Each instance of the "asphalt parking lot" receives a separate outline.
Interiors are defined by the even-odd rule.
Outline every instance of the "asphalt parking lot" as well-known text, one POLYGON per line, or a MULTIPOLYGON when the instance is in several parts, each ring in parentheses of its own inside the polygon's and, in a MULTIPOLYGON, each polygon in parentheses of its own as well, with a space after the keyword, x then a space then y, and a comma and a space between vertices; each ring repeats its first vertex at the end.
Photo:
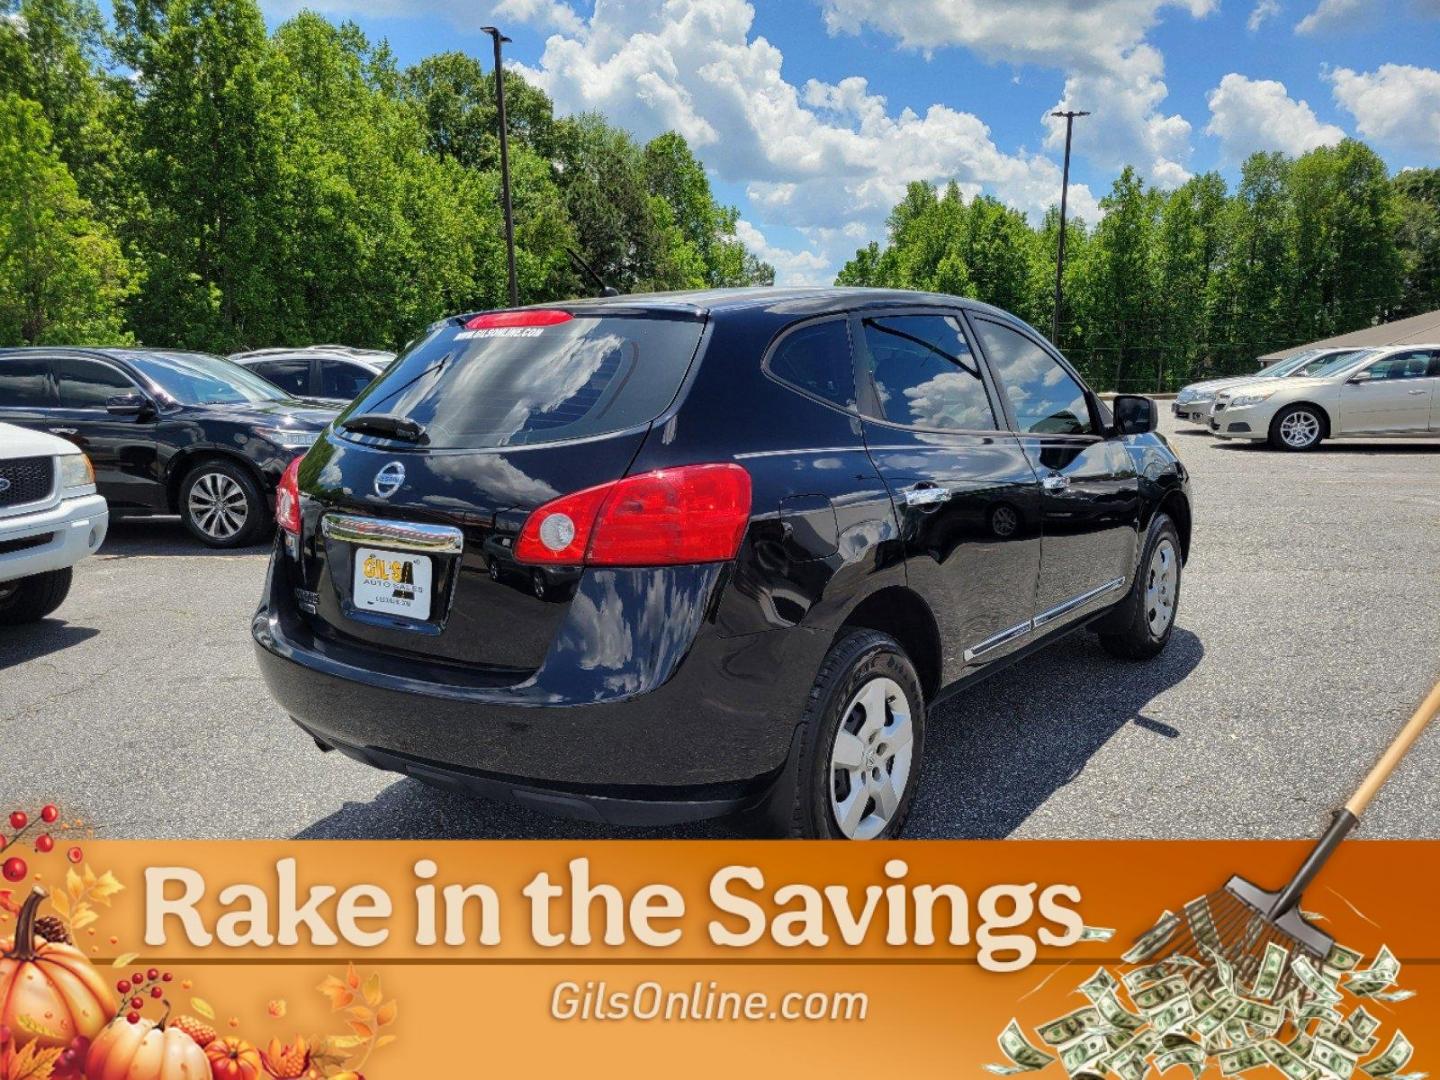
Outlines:
MULTIPOLYGON (((1440 583, 1434 534, 1440 515, 1440 442, 1339 443, 1303 456, 1219 443, 1191 427, 1177 434, 1167 415, 1164 429, 1193 473, 1196 495, 1193 557, 1185 575, 1177 633, 1163 658, 1138 667, 1111 660, 1087 635, 1074 638, 954 699, 932 717, 923 783, 906 835, 951 838, 1264 838, 1314 836, 1440 673, 1440 583)), ((729 836, 736 830, 726 822, 666 830, 615 830, 460 798, 320 752, 272 703, 254 667, 248 632, 268 549, 220 555, 193 545, 176 519, 118 522, 99 555, 80 565, 71 596, 55 617, 35 627, 0 632, 0 790, 16 805, 58 800, 109 837, 225 838, 729 836)), ((1372 809, 1362 836, 1440 838, 1440 730, 1423 739, 1372 809)))

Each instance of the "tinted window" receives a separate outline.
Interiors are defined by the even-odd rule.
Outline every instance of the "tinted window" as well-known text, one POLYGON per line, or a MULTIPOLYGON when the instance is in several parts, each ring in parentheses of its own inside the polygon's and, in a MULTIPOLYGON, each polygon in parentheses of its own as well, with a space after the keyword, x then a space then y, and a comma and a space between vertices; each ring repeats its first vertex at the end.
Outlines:
POLYGON ((322 397, 349 400, 357 396, 375 377, 371 371, 359 365, 333 360, 320 360, 321 388, 320 393, 322 397))
POLYGON ((286 400, 285 393, 262 377, 231 361, 207 354, 197 353, 170 353, 126 352, 124 356, 130 364, 159 387, 172 400, 184 405, 236 404, 286 400))
POLYGON ((108 398, 137 392, 138 388, 134 382, 119 370, 107 364, 87 359, 60 359, 53 363, 58 384, 59 403, 62 408, 87 409, 103 409, 108 398))
POLYGON ((1368 369, 1371 380, 1397 380, 1423 378, 1429 375, 1431 355, 1428 351, 1413 351, 1392 356, 1378 361, 1368 369))
POLYGON ((1020 432, 1043 434, 1095 434, 1084 389, 1049 353, 1028 337, 1007 327, 983 319, 975 321, 980 342, 1007 397, 1020 432))
POLYGON ((309 371, 310 365, 308 360, 292 360, 288 361, 269 361, 249 366, 251 369, 293 396, 301 396, 309 393, 309 371))
POLYGON ((777 377, 805 391, 845 407, 854 406, 854 378, 849 337, 845 322, 837 319, 804 326, 786 335, 770 357, 769 370, 777 377))
POLYGON ((865 318, 862 323, 869 370, 883 418, 897 424, 933 430, 995 430, 998 426, 975 358, 956 318, 936 315, 865 318))
POLYGON ((598 435, 648 423, 667 408, 678 391, 697 349, 704 323, 687 317, 606 317, 579 315, 556 325, 469 330, 450 319, 391 365, 342 416, 379 411, 410 418, 425 427, 428 445, 439 449, 537 444, 598 435))
POLYGON ((0 408, 16 408, 53 407, 54 402, 50 394, 49 377, 49 362, 38 358, 0 358, 0 408))

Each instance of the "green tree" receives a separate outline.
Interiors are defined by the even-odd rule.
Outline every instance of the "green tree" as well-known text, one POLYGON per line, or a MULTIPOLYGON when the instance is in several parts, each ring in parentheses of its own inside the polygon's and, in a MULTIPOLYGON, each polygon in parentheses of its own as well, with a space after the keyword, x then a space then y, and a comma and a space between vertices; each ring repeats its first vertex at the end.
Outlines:
POLYGON ((1194 177, 1164 197, 1154 241, 1157 296, 1157 362, 1163 365, 1162 378, 1168 376, 1172 382, 1187 381, 1191 372, 1207 365, 1211 359, 1214 291, 1212 283, 1220 266, 1221 242, 1227 195, 1225 182, 1216 172, 1194 177))
POLYGON ((0 344, 123 344, 129 340, 122 327, 123 305, 132 288, 130 273, 113 233, 91 217, 91 207, 79 195, 74 180, 56 150, 40 104, 9 92, 0 95, 0 344))
POLYGON ((278 152, 276 133, 266 119, 270 92, 262 77, 269 42, 255 0, 116 0, 117 55, 137 73, 131 86, 135 123, 132 134, 136 177, 149 207, 143 218, 126 222, 125 237, 149 270, 132 322, 143 341, 224 350, 254 338, 258 329, 275 324, 275 307, 284 301, 275 291, 276 251, 273 245, 278 152))
POLYGON ((1440 168, 1404 170, 1394 178, 1398 221, 1396 241, 1402 264, 1403 285, 1402 314, 1413 315, 1440 308, 1440 168))
MULTIPOLYGON (((426 147, 432 154, 453 159, 463 165, 478 170, 496 170, 499 164, 498 118, 492 72, 487 73, 477 59, 461 52, 447 52, 428 57, 406 71, 400 81, 401 93, 420 108, 425 126, 426 147)), ((519 145, 548 160, 555 156, 557 148, 553 106, 548 96, 512 71, 504 72, 508 132, 512 147, 519 145)))
POLYGON ((1228 373, 1253 372, 1255 357, 1292 343, 1310 340, 1294 328, 1293 293, 1296 277, 1291 181, 1292 161, 1279 153, 1255 153, 1243 164, 1239 188, 1225 205, 1220 230, 1219 270, 1212 279, 1211 299, 1218 370, 1228 373))

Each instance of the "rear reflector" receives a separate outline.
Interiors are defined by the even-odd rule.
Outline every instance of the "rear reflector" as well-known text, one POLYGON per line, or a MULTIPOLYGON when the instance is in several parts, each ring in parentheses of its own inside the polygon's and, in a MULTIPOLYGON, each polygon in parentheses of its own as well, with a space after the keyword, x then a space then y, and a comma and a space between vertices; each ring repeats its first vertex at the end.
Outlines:
POLYGON ((303 455, 294 457, 285 470, 277 488, 275 513, 277 525, 285 532, 298 536, 301 531, 301 519, 298 483, 298 471, 303 455))
POLYGON ((573 316, 568 312, 550 309, 533 309, 485 313, 470 319, 465 325, 466 330, 522 327, 543 327, 561 324, 572 320, 573 316))
POLYGON ((748 473, 736 464, 708 464, 665 469, 630 477, 562 497, 531 512, 513 549, 516 560, 525 563, 604 566, 648 566, 727 561, 735 556, 749 519, 751 503, 751 481, 748 473))

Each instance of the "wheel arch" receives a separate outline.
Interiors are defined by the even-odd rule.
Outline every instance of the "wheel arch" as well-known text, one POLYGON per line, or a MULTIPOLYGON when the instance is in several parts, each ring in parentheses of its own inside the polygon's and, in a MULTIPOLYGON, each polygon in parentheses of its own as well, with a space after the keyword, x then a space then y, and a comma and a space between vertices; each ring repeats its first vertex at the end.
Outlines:
POLYGON ((875 630, 893 636, 902 646, 914 665, 927 701, 933 698, 941 686, 943 663, 941 637, 937 622, 928 604, 917 592, 905 585, 890 585, 871 593, 853 607, 832 639, 837 641, 845 632, 858 628, 875 630))
POLYGON ((1174 521, 1181 543, 1181 556, 1183 562, 1188 562, 1190 552, 1193 520, 1190 501, 1180 489, 1172 489, 1162 497, 1156 509, 1156 513, 1164 513, 1174 521))
POLYGON ((1307 399, 1287 403, 1280 407, 1272 417, 1269 428, 1269 433, 1273 434, 1281 416, 1295 407, 1303 406, 1314 410, 1319 416, 1323 426, 1321 438, 1329 438, 1333 431, 1333 420, 1328 409, 1317 402, 1307 399))
POLYGON ((208 460, 219 460, 242 467, 255 483, 264 500, 267 487, 267 482, 261 470, 245 455, 220 447, 209 445, 199 445, 176 453, 169 462, 166 480, 166 500, 171 513, 180 513, 180 490, 185 478, 194 467, 208 460))

